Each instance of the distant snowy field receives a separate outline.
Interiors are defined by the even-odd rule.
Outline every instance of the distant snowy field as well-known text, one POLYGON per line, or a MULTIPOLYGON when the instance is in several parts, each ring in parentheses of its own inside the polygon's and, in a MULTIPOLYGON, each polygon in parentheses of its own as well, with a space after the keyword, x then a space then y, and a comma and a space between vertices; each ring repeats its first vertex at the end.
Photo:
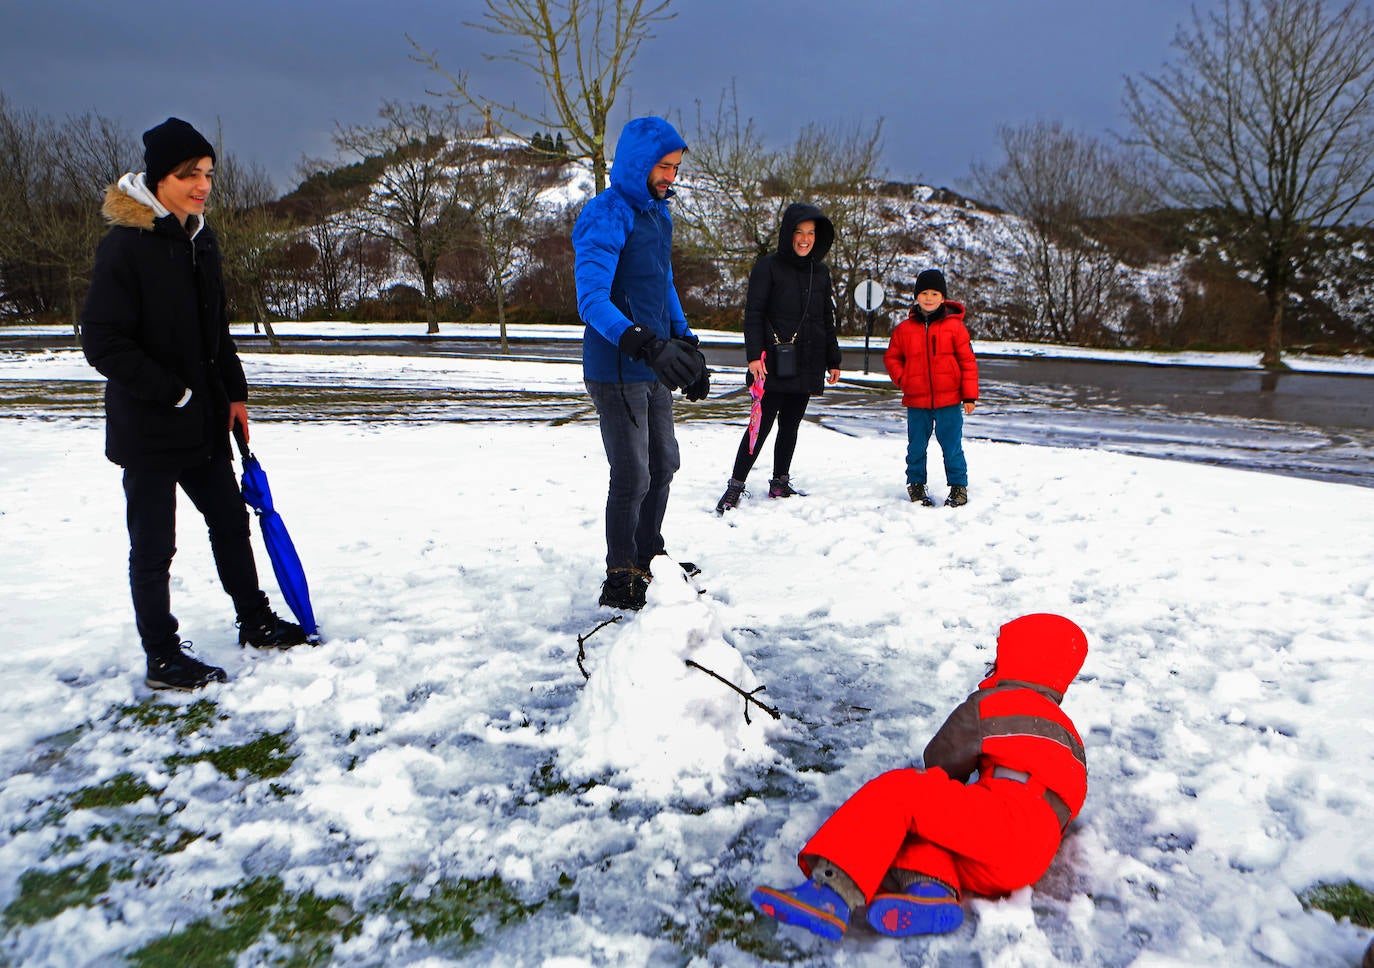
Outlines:
MULTIPOLYGON (((595 424, 256 423, 253 441, 305 564, 327 643, 278 655, 240 652, 199 519, 184 501, 173 581, 173 608, 199 653, 229 670, 228 685, 148 705, 125 579, 127 548, 118 469, 103 461, 101 420, 0 420, 0 643, 0 776, 0 963, 56 966, 110 964, 201 923, 228 920, 241 886, 275 878, 291 897, 321 897, 340 929, 313 950, 337 965, 736 966, 775 964, 870 966, 1346 966, 1356 964, 1370 933, 1302 907, 1296 895, 1320 880, 1374 883, 1374 666, 1374 490, 1078 450, 970 442, 971 504, 957 511, 912 507, 904 497, 902 439, 844 437, 804 423, 793 473, 809 497, 767 501, 765 453, 743 506, 723 520, 712 514, 744 421, 679 427, 683 458, 664 529, 674 556, 700 564, 702 594, 661 569, 645 612, 590 637, 580 673, 577 640, 608 615, 594 604, 601 571, 605 464, 595 424), (977 683, 1001 622, 1030 611, 1063 612, 1087 630, 1092 652, 1064 704, 1087 741, 1091 790, 1054 867, 1037 886, 1001 900, 977 900, 954 936, 896 941, 857 928, 838 946, 752 917, 746 895, 756 883, 792 884, 795 852, 832 807, 873 774, 912 762, 945 716, 977 683), (275 773, 237 772, 209 754, 269 737, 281 745, 275 773), (777 723, 695 669, 685 659, 722 671, 782 712, 777 723), (67 872, 84 886, 25 909, 41 873, 67 872), (467 913, 426 932, 414 914, 445 902, 467 913), (133 789, 98 805, 87 790, 133 789)), ((577 386, 578 367, 444 360, 455 380, 577 386)), ((299 953, 300 936, 280 927, 243 940, 222 935, 208 948, 250 966, 299 953)), ((320 377, 303 358, 250 354, 249 379, 320 377)), ((36 378, 11 359, 0 378, 36 378)), ((265 588, 282 603, 260 550, 265 588)))

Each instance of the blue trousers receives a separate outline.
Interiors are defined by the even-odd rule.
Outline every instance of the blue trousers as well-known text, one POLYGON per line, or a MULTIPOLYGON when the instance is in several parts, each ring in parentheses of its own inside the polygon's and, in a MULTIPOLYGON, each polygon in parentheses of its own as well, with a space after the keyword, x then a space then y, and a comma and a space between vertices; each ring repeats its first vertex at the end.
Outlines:
POLYGON ((950 486, 968 486, 967 464, 962 446, 963 406, 956 405, 934 409, 907 408, 908 449, 906 474, 908 483, 927 484, 927 451, 932 430, 942 450, 946 484, 950 486))
POLYGON ((605 517, 607 569, 632 567, 647 569, 652 558, 665 550, 661 531, 672 480, 681 460, 674 430, 671 392, 660 382, 614 383, 587 380, 585 385, 599 416, 601 434, 610 472, 605 517))

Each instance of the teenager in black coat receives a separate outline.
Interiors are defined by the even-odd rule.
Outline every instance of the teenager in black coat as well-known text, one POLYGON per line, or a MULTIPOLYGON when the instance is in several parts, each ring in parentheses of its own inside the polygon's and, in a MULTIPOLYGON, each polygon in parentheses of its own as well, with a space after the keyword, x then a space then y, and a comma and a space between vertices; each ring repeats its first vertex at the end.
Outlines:
POLYGON ((170 564, 175 551, 176 490, 179 485, 205 519, 219 576, 235 607, 243 646, 286 648, 306 641, 302 628, 275 615, 261 589, 249 540, 249 518, 231 464, 229 433, 236 423, 248 436, 247 383, 227 323, 218 243, 202 217, 212 181, 215 156, 212 146, 189 123, 172 117, 144 134, 146 172, 126 175, 108 189, 102 211, 112 226, 97 248, 93 277, 82 314, 82 343, 87 360, 107 378, 105 396, 107 420, 106 456, 122 467, 130 545, 129 573, 136 623, 147 660, 147 683, 151 688, 192 690, 227 678, 223 669, 202 662, 186 650, 170 607, 170 564))
POLYGON ((795 449, 799 427, 811 395, 823 393, 825 383, 836 384, 840 375, 841 355, 837 337, 832 284, 828 268, 822 260, 834 242, 834 226, 817 206, 796 202, 785 209, 780 226, 777 252, 759 258, 751 273, 747 292, 744 332, 750 382, 764 380, 762 411, 756 445, 751 453, 748 430, 743 434, 727 488, 716 508, 718 514, 737 507, 747 477, 775 421, 778 426, 769 497, 788 497, 799 494, 790 484, 790 465, 795 449), (783 356, 793 354, 796 366, 784 368, 783 356))

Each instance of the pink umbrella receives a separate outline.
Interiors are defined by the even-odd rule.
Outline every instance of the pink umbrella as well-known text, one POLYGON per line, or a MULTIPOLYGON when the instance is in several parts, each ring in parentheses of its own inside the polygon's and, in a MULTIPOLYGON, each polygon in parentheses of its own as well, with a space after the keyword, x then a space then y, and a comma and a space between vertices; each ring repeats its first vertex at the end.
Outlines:
MULTIPOLYGON (((752 383, 750 387, 750 394, 753 399, 748 427, 749 441, 749 451, 752 455, 756 446, 760 428, 762 413, 762 400, 764 393, 764 376, 760 375, 752 383)), ((760 360, 766 365, 766 350, 761 355, 760 360)))

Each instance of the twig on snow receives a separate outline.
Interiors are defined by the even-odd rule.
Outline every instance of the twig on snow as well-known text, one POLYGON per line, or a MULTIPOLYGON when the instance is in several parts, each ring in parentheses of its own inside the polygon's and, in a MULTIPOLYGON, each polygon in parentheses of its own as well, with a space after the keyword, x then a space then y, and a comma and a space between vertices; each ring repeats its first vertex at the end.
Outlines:
POLYGON ((753 690, 747 692, 739 686, 713 671, 690 659, 686 659, 686 665, 704 672, 729 687, 745 699, 744 714, 746 724, 750 724, 749 704, 754 704, 766 712, 776 720, 782 718, 779 709, 767 705, 757 698, 756 694, 766 690, 766 686, 762 685, 753 690))
POLYGON ((602 622, 585 635, 577 635, 578 646, 577 663, 579 670, 583 675, 585 680, 590 680, 590 674, 583 664, 586 657, 585 648, 586 641, 606 626, 620 622, 623 616, 617 615, 602 622))

